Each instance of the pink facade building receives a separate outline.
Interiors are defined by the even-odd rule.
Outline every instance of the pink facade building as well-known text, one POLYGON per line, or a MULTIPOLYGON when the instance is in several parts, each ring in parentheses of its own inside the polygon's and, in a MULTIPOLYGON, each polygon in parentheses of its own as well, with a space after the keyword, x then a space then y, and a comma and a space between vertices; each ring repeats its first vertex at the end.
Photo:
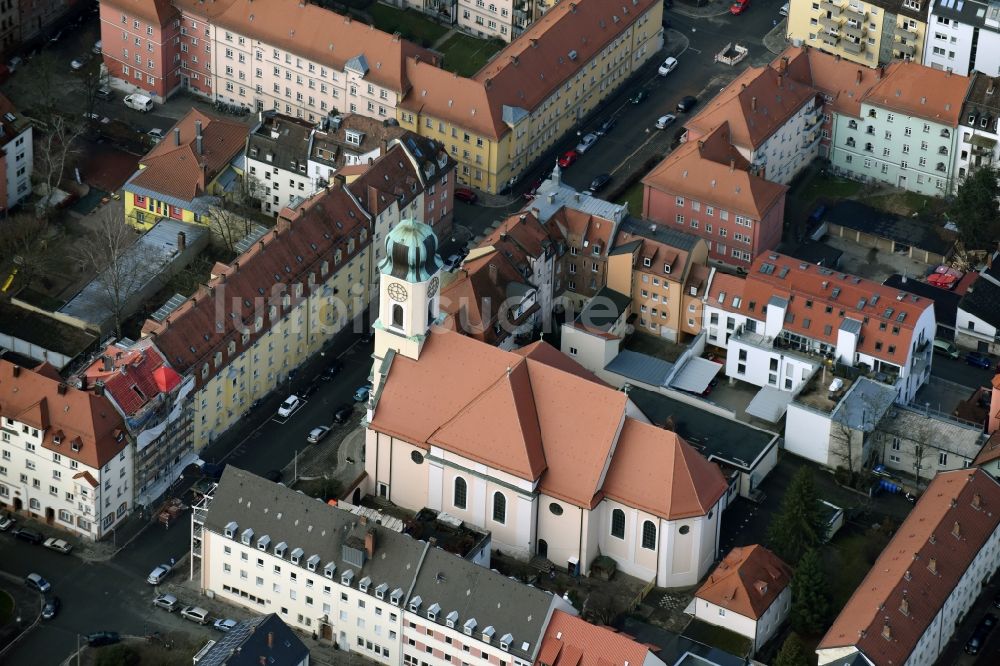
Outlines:
POLYGON ((110 78, 119 80, 127 86, 128 92, 142 93, 161 101, 181 84, 180 69, 180 15, 168 0, 104 0, 100 5, 101 33, 103 56, 110 78))

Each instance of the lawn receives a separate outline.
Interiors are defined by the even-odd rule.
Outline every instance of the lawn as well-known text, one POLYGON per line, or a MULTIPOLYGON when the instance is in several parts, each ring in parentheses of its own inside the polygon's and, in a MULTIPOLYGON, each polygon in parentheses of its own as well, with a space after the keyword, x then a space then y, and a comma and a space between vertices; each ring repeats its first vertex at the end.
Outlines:
POLYGON ((443 68, 465 77, 470 77, 480 70, 489 60, 506 45, 500 40, 494 39, 487 40, 456 33, 451 36, 441 45, 440 50, 444 56, 443 68))
POLYGON ((857 194, 863 186, 860 182, 832 176, 824 176, 816 174, 794 195, 806 208, 810 208, 818 199, 835 200, 850 198, 857 194))
POLYGON ((374 4, 368 10, 374 22, 375 27, 390 34, 398 32, 406 39, 426 47, 430 46, 448 32, 448 28, 427 18, 419 12, 410 9, 402 10, 382 4, 374 4))
POLYGON ((643 185, 641 179, 638 180, 616 199, 615 203, 620 204, 627 204, 629 208, 629 212, 633 215, 641 215, 643 199, 643 185))

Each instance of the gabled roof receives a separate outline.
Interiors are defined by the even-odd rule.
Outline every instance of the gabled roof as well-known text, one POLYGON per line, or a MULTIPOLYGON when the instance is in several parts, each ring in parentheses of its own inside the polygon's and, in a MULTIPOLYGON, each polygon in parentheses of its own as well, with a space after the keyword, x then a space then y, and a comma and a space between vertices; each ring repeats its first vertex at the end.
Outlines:
POLYGON ((780 71, 785 70, 790 77, 814 88, 826 97, 826 104, 838 113, 861 117, 860 109, 861 101, 871 88, 883 77, 884 71, 881 67, 875 68, 867 67, 808 46, 793 47, 786 49, 771 65, 780 71))
POLYGON ((654 656, 651 662, 646 659, 650 656, 650 648, 626 635, 607 627, 600 627, 557 609, 553 614, 546 629, 537 661, 537 666, 619 666, 626 664, 637 666, 651 666, 664 663, 654 656))
POLYGON ((850 599, 819 644, 818 650, 855 647, 877 666, 890 666, 904 664, 975 558, 991 538, 1000 522, 1000 485, 987 472, 973 468, 938 473, 850 599))
POLYGON ((243 151, 249 129, 246 125, 238 121, 214 117, 196 109, 192 109, 177 122, 159 143, 140 160, 140 170, 129 181, 128 185, 169 196, 187 202, 205 194, 206 187, 243 151), (196 137, 198 122, 201 122, 202 150, 198 153, 196 137), (175 128, 180 130, 179 146, 174 132, 175 128))
POLYGON ((958 308, 982 320, 995 327, 1000 328, 1000 261, 994 258, 992 266, 982 271, 979 277, 968 289, 959 302, 958 308))
POLYGON ((146 340, 130 348, 122 347, 115 344, 109 346, 83 373, 88 386, 93 386, 96 381, 102 381, 106 390, 126 417, 134 416, 147 405, 155 401, 162 393, 167 393, 180 383, 180 377, 168 366, 159 351, 146 340))
POLYGON ((973 462, 973 466, 981 466, 1000 458, 1000 429, 991 434, 985 443, 973 462))
POLYGON ((604 257, 608 255, 617 225, 615 221, 600 217, 591 213, 568 206, 563 206, 551 216, 547 223, 557 225, 558 229, 566 236, 567 240, 584 249, 581 256, 590 257, 595 256, 604 257), (599 254, 593 253, 594 246, 599 246, 599 254))
POLYGON ((626 418, 604 486, 605 496, 627 505, 647 511, 669 521, 705 515, 713 508, 726 491, 727 484, 717 464, 709 462, 674 432, 630 418, 626 418))
POLYGON ((642 179, 644 185, 660 191, 692 198, 705 204, 714 205, 757 220, 761 219, 776 205, 781 203, 788 188, 750 173, 748 162, 730 142, 728 122, 724 122, 696 141, 688 141, 682 144, 642 179))
POLYGON ((614 247, 610 254, 629 252, 633 254, 633 269, 645 273, 656 273, 664 278, 677 282, 683 281, 689 268, 688 263, 689 253, 704 241, 697 237, 669 227, 628 217, 619 227, 614 242, 614 247), (669 272, 665 269, 669 265, 669 272))
POLYGON ((696 598, 708 601, 727 610, 758 621, 791 582, 792 571, 789 566, 768 549, 756 544, 751 546, 733 548, 716 567, 696 593, 696 598))
POLYGON ((143 19, 158 27, 163 27, 178 14, 170 0, 105 0, 103 4, 115 7, 128 15, 143 19))
MULTIPOLYGON (((717 271, 712 278, 709 293, 706 299, 706 305, 731 312, 742 314, 746 312, 738 303, 742 302, 746 279, 741 277, 717 271)), ((758 310, 747 315, 755 317, 763 316, 763 310, 758 310)))
POLYGON ((424 191, 429 182, 439 180, 441 173, 452 170, 455 163, 444 151, 442 145, 431 139, 424 138, 411 132, 405 132, 401 137, 390 142, 387 151, 377 159, 356 179, 347 187, 371 215, 377 215, 396 203, 401 210, 424 191))
POLYGON ((886 67, 885 74, 864 97, 862 102, 953 127, 958 124, 962 105, 971 81, 968 77, 948 71, 925 66, 914 61, 895 61, 886 67))
POLYGON ((241 622, 217 639, 215 643, 198 661, 199 666, 258 666, 265 664, 276 666, 295 666, 305 662, 309 655, 309 650, 292 630, 276 614, 270 613, 241 622))
POLYGON ((122 419, 107 398, 65 385, 46 365, 42 367, 42 372, 32 371, 5 360, 0 360, 0 417, 11 418, 43 432, 42 446, 65 457, 99 470, 107 462, 119 454, 128 444, 122 419), (59 443, 54 442, 56 437, 61 438, 59 443))

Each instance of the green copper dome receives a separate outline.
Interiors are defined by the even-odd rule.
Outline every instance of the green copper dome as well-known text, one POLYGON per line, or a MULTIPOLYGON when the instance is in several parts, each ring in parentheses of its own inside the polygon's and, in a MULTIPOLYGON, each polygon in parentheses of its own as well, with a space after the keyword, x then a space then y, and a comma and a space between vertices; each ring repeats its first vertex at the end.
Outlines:
POLYGON ((386 254, 379 267, 380 272, 413 283, 427 281, 440 270, 442 263, 437 253, 438 241, 432 229, 429 225, 410 219, 403 219, 386 237, 386 254))

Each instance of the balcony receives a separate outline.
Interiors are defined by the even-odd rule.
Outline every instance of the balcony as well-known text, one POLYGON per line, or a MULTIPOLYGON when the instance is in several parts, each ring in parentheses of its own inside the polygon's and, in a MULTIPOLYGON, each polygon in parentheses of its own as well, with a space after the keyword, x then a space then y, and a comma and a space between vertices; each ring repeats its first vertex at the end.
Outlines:
POLYGON ((823 114, 818 110, 809 115, 805 116, 805 128, 807 131, 812 129, 822 122, 824 118, 823 114))
POLYGON ((860 25, 864 23, 866 19, 866 13, 862 13, 849 9, 845 9, 843 12, 843 16, 848 19, 854 21, 860 25))
POLYGON ((830 12, 834 16, 839 16, 842 11, 842 7, 839 5, 834 3, 827 0, 822 0, 820 3, 820 10, 830 12))
POLYGON ((898 53, 905 57, 911 57, 911 58, 915 55, 916 49, 914 45, 910 44, 905 44, 897 42, 893 44, 893 50, 898 53))
POLYGON ((857 43, 849 41, 845 41, 842 46, 843 50, 847 51, 849 53, 857 55, 862 53, 865 49, 865 45, 862 43, 857 43))
POLYGON ((824 16, 818 19, 820 25, 826 29, 832 31, 838 31, 840 27, 843 22, 843 20, 839 18, 831 18, 824 16))
POLYGON ((838 46, 840 40, 840 36, 831 35, 827 33, 822 33, 820 36, 820 40, 825 44, 829 46, 838 46))
POLYGON ((846 25, 841 28, 841 32, 849 36, 858 40, 863 40, 866 34, 866 30, 862 27, 857 27, 846 25))
POLYGON ((894 32, 895 36, 910 42, 916 42, 919 36, 916 32, 903 26, 896 26, 894 32))

